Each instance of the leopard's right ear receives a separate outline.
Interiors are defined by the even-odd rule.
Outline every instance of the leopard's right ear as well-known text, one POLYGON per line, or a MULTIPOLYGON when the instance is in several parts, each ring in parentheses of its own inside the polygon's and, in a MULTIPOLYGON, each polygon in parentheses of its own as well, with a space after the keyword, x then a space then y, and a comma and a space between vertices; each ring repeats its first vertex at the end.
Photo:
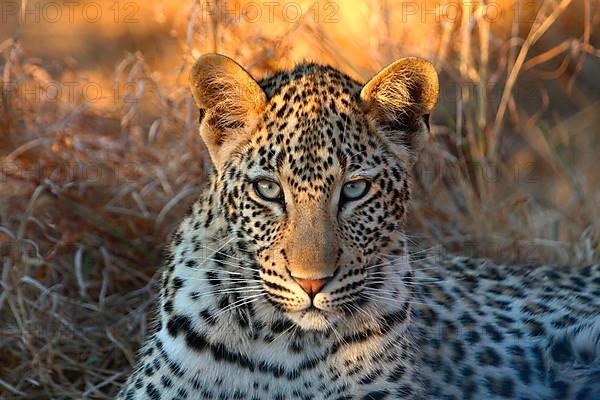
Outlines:
POLYGON ((218 166, 224 162, 233 150, 250 137, 266 104, 266 96, 256 81, 241 66, 231 59, 225 56, 216 54, 206 54, 197 59, 192 68, 190 75, 190 83, 193 96, 201 114, 200 134, 207 146, 214 164, 218 166))

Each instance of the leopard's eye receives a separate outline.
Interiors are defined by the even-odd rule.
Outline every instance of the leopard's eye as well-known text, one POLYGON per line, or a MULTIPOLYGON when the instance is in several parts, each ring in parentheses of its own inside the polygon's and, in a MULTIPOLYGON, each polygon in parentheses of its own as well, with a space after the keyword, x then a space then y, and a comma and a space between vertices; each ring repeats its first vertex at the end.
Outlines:
POLYGON ((347 201, 351 201, 356 200, 364 196, 369 190, 370 184, 367 180, 362 179, 360 180, 356 180, 345 183, 342 189, 342 194, 343 200, 347 201))
POLYGON ((259 196, 265 200, 270 201, 281 201, 283 193, 281 188, 279 184, 270 180, 264 179, 260 179, 254 183, 254 189, 259 196))

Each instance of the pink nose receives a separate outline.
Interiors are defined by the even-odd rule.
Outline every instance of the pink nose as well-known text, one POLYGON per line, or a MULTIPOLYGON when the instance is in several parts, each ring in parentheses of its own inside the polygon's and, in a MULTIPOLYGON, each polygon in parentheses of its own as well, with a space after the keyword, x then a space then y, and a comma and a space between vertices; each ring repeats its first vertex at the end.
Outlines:
POLYGON ((294 278, 310 297, 313 298, 321 289, 327 282, 327 279, 315 279, 317 280, 306 279, 294 278))

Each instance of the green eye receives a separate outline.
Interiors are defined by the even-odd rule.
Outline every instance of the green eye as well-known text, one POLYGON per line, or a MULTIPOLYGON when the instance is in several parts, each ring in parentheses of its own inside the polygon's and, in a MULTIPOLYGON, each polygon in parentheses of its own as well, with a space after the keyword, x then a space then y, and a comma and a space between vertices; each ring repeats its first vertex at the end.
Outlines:
POLYGON ((344 200, 349 201, 356 200, 364 196, 368 191, 370 185, 368 181, 363 179, 352 181, 345 183, 342 189, 342 196, 344 200))
POLYGON ((280 201, 282 198, 282 190, 279 184, 269 180, 265 179, 261 179, 254 183, 254 189, 259 196, 264 199, 270 201, 280 201))

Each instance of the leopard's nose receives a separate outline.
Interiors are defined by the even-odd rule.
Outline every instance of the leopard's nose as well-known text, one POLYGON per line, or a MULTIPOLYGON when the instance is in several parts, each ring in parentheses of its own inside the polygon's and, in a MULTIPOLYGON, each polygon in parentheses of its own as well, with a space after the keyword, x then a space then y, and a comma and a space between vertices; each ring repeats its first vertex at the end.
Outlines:
POLYGON ((304 290, 308 294, 311 299, 317 294, 328 281, 330 279, 304 279, 293 277, 296 281, 304 290))

